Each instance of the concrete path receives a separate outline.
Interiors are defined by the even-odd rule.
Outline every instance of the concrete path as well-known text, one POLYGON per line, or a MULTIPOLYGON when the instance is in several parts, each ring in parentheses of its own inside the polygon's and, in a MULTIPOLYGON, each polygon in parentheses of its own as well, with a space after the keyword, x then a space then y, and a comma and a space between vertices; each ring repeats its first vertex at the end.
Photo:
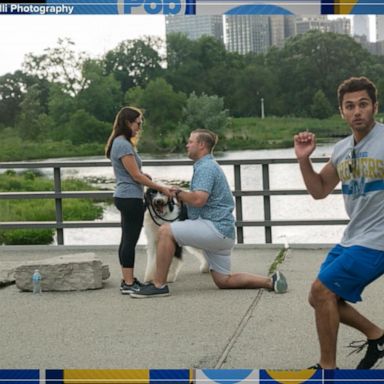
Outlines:
MULTIPOLYGON (((289 250, 284 261, 279 267, 288 277, 290 291, 282 296, 263 290, 218 290, 209 275, 200 273, 194 256, 187 257, 177 281, 170 286, 172 296, 165 298, 138 300, 119 293, 120 273, 115 249, 110 247, 0 247, 0 265, 23 260, 32 260, 76 252, 94 252, 110 267, 111 277, 100 290, 80 292, 48 292, 38 295, 19 291, 14 284, 0 289, 0 368, 82 369, 103 368, 201 368, 302 369, 318 362, 318 346, 312 309, 307 303, 308 291, 328 247, 314 246, 310 248, 299 247, 289 250)), ((243 271, 266 274, 280 251, 278 247, 236 247, 233 257, 233 271, 243 271)), ((383 278, 368 288, 363 296, 367 299, 357 307, 379 324, 384 317, 382 301, 383 278)), ((363 339, 356 331, 341 326, 339 337, 338 365, 342 368, 354 368, 361 357, 357 355, 346 357, 349 351, 344 347, 354 340, 363 339)), ((145 264, 145 250, 140 249, 137 256, 137 277, 142 277, 145 264)))

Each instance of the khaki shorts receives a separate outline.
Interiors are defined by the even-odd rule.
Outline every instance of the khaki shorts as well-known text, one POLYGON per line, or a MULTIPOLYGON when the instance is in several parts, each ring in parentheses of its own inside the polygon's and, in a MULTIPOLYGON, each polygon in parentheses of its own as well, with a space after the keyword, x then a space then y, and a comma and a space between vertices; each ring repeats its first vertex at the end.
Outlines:
POLYGON ((229 275, 231 271, 231 252, 235 244, 235 240, 224 236, 219 232, 210 220, 197 219, 193 220, 178 221, 171 223, 171 231, 178 245, 183 246, 191 246, 202 250, 208 262, 210 270, 226 275, 229 275))

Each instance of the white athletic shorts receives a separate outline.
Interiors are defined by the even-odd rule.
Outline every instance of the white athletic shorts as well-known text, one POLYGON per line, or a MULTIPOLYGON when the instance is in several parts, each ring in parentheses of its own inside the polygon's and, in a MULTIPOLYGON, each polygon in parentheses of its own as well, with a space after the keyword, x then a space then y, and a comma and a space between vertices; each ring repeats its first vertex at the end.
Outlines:
POLYGON ((176 221, 170 224, 172 233, 179 246, 191 246, 202 250, 208 262, 210 270, 212 270, 225 275, 229 275, 231 271, 231 252, 235 244, 235 240, 224 236, 224 235, 219 232, 211 221, 202 219, 197 219, 195 220, 176 221))

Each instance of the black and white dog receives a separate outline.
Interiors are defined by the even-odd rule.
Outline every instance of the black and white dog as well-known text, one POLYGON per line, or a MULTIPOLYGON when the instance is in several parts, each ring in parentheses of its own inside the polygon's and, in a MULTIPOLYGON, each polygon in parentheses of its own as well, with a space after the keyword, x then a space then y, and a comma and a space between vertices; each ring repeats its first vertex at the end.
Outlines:
MULTIPOLYGON (((153 280, 156 268, 156 253, 158 238, 158 230, 160 225, 178 220, 185 220, 187 217, 186 212, 186 208, 177 203, 163 194, 153 189, 147 189, 145 193, 145 202, 147 207, 144 219, 144 229, 147 239, 147 261, 144 278, 144 282, 148 282, 153 280)), ((182 265, 182 257, 183 249, 192 254, 199 260, 201 273, 208 272, 208 265, 205 258, 200 250, 192 247, 181 247, 176 244, 176 250, 169 271, 167 279, 168 282, 175 282, 182 265)))

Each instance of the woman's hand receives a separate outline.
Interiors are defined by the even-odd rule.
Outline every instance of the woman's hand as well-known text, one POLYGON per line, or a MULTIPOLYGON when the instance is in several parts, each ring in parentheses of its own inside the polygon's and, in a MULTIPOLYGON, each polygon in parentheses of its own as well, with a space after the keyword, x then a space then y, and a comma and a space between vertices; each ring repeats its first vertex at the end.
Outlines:
POLYGON ((171 188, 163 186, 162 185, 159 189, 159 192, 163 193, 165 195, 170 198, 174 198, 175 194, 172 190, 171 188))

